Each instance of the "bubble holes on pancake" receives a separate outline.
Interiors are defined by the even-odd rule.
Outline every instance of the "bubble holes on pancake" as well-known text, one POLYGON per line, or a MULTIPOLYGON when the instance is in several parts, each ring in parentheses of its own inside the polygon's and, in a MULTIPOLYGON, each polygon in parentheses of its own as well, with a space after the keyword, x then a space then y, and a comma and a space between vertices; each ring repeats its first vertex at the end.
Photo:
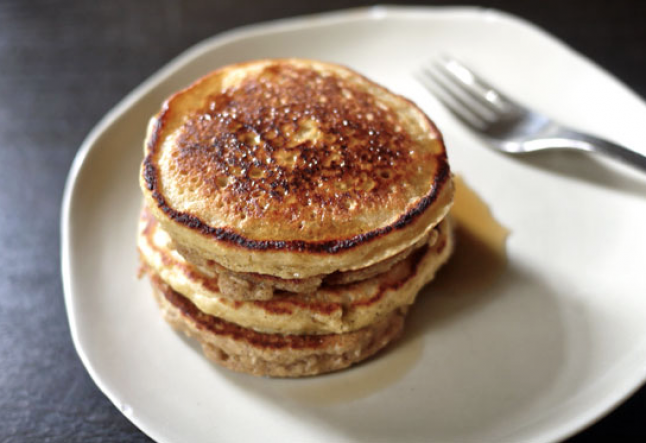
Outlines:
POLYGON ((196 196, 212 198, 217 209, 228 212, 227 216, 242 222, 247 217, 260 218, 273 211, 279 211, 299 230, 309 229, 310 223, 331 215, 341 220, 351 218, 357 206, 378 208, 389 203, 405 203, 415 192, 406 183, 416 182, 410 176, 417 177, 421 187, 428 186, 427 172, 419 166, 424 160, 421 153, 410 149, 414 143, 404 130, 397 114, 385 104, 376 100, 371 92, 361 88, 348 79, 294 66, 269 65, 261 73, 208 98, 205 107, 186 119, 180 131, 171 155, 174 162, 169 171, 186 184, 186 192, 196 196))

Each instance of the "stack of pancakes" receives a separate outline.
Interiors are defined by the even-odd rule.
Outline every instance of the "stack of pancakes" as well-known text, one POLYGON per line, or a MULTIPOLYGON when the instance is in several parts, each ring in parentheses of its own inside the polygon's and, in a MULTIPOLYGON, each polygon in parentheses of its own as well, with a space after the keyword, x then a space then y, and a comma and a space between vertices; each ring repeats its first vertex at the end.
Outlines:
POLYGON ((258 375, 294 377, 339 370, 373 355, 401 334, 406 313, 418 293, 452 253, 452 234, 446 215, 453 200, 453 184, 441 135, 431 121, 412 103, 342 66, 308 60, 284 59, 249 62, 219 69, 169 98, 150 123, 140 181, 146 203, 140 219, 138 245, 144 269, 149 276, 165 317, 172 325, 199 340, 207 357, 228 368, 258 375))

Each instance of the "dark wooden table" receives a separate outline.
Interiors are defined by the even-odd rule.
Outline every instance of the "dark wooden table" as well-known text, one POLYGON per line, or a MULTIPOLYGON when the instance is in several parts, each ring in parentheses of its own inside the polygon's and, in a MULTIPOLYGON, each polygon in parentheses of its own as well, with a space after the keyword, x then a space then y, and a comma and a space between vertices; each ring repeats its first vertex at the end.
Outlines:
MULTIPOLYGON (((205 38, 240 25, 282 17, 369 4, 363 1, 333 0, 318 3, 296 0, 251 1, 247 0, 151 1, 0 1, 0 246, 0 442, 46 441, 51 442, 137 442, 149 440, 114 408, 89 378, 73 348, 64 308, 60 274, 59 216, 63 185, 70 165, 80 143, 99 118, 135 86, 184 49, 205 38)), ((502 9, 533 21, 618 76, 642 96, 646 96, 646 1, 571 1, 553 0, 530 2, 510 1, 481 1, 482 5, 502 9)), ((573 438, 573 442, 604 441, 646 441, 646 388, 642 390, 599 423, 573 438)))

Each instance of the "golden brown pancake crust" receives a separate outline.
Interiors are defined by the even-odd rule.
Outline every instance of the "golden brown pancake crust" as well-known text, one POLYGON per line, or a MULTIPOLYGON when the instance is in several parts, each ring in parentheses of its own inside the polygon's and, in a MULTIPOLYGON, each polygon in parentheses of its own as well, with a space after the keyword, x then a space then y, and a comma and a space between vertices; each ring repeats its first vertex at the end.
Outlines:
MULTIPOLYGON (((414 149, 417 142, 402 126, 401 118, 391 109, 376 102, 373 95, 340 75, 327 76, 316 70, 276 61, 234 87, 213 93, 185 119, 178 131, 172 155, 176 174, 190 177, 191 192, 219 206, 219 211, 249 227, 249 232, 260 232, 253 223, 269 225, 276 223, 282 226, 281 238, 254 238, 230 226, 212 226, 193 213, 177 210, 168 203, 160 184, 159 169, 155 159, 166 136, 167 123, 172 117, 174 97, 165 103, 151 130, 142 171, 145 186, 160 209, 173 221, 219 241, 251 250, 276 250, 335 254, 354 248, 409 225, 433 203, 450 181, 450 172, 441 136, 431 121, 423 116, 438 146, 433 149, 414 149), (379 207, 401 208, 396 219, 359 233, 353 229, 352 219, 368 209, 374 217, 379 214, 379 207), (413 195, 409 183, 426 183, 422 195, 413 195), (333 218, 335 229, 331 230, 329 224, 333 218), (415 205, 408 205, 414 196, 415 205)), ((386 90, 355 73, 350 73, 377 90, 386 90)), ((417 108, 408 100, 394 96, 411 107, 417 108)))

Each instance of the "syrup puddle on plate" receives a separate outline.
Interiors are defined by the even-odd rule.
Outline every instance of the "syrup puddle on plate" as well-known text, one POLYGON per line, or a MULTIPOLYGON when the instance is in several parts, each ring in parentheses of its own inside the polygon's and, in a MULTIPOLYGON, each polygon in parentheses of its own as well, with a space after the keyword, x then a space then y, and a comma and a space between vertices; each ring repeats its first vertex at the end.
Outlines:
MULTIPOLYGON (((506 261, 505 244, 509 231, 495 220, 489 208, 469 186, 457 175, 454 179, 456 187, 454 205, 451 211, 456 239, 454 253, 445 266, 439 270, 436 279, 429 284, 427 298, 441 292, 455 295, 484 290, 495 282, 505 269, 506 261)), ((317 406, 327 406, 355 401, 372 395, 390 386, 405 376, 420 359, 423 352, 423 334, 416 334, 414 338, 407 338, 405 330, 403 339, 380 355, 344 372, 308 379, 292 381, 284 386, 283 395, 297 402, 317 406)))
POLYGON ((446 292, 463 294, 483 290, 491 286, 500 276, 507 266, 506 241, 510 231, 498 222, 493 216, 488 206, 464 181, 460 176, 455 176, 454 181, 456 188, 455 201, 450 213, 454 223, 455 245, 454 253, 445 266, 439 270, 435 279, 429 284, 432 292, 446 292))

